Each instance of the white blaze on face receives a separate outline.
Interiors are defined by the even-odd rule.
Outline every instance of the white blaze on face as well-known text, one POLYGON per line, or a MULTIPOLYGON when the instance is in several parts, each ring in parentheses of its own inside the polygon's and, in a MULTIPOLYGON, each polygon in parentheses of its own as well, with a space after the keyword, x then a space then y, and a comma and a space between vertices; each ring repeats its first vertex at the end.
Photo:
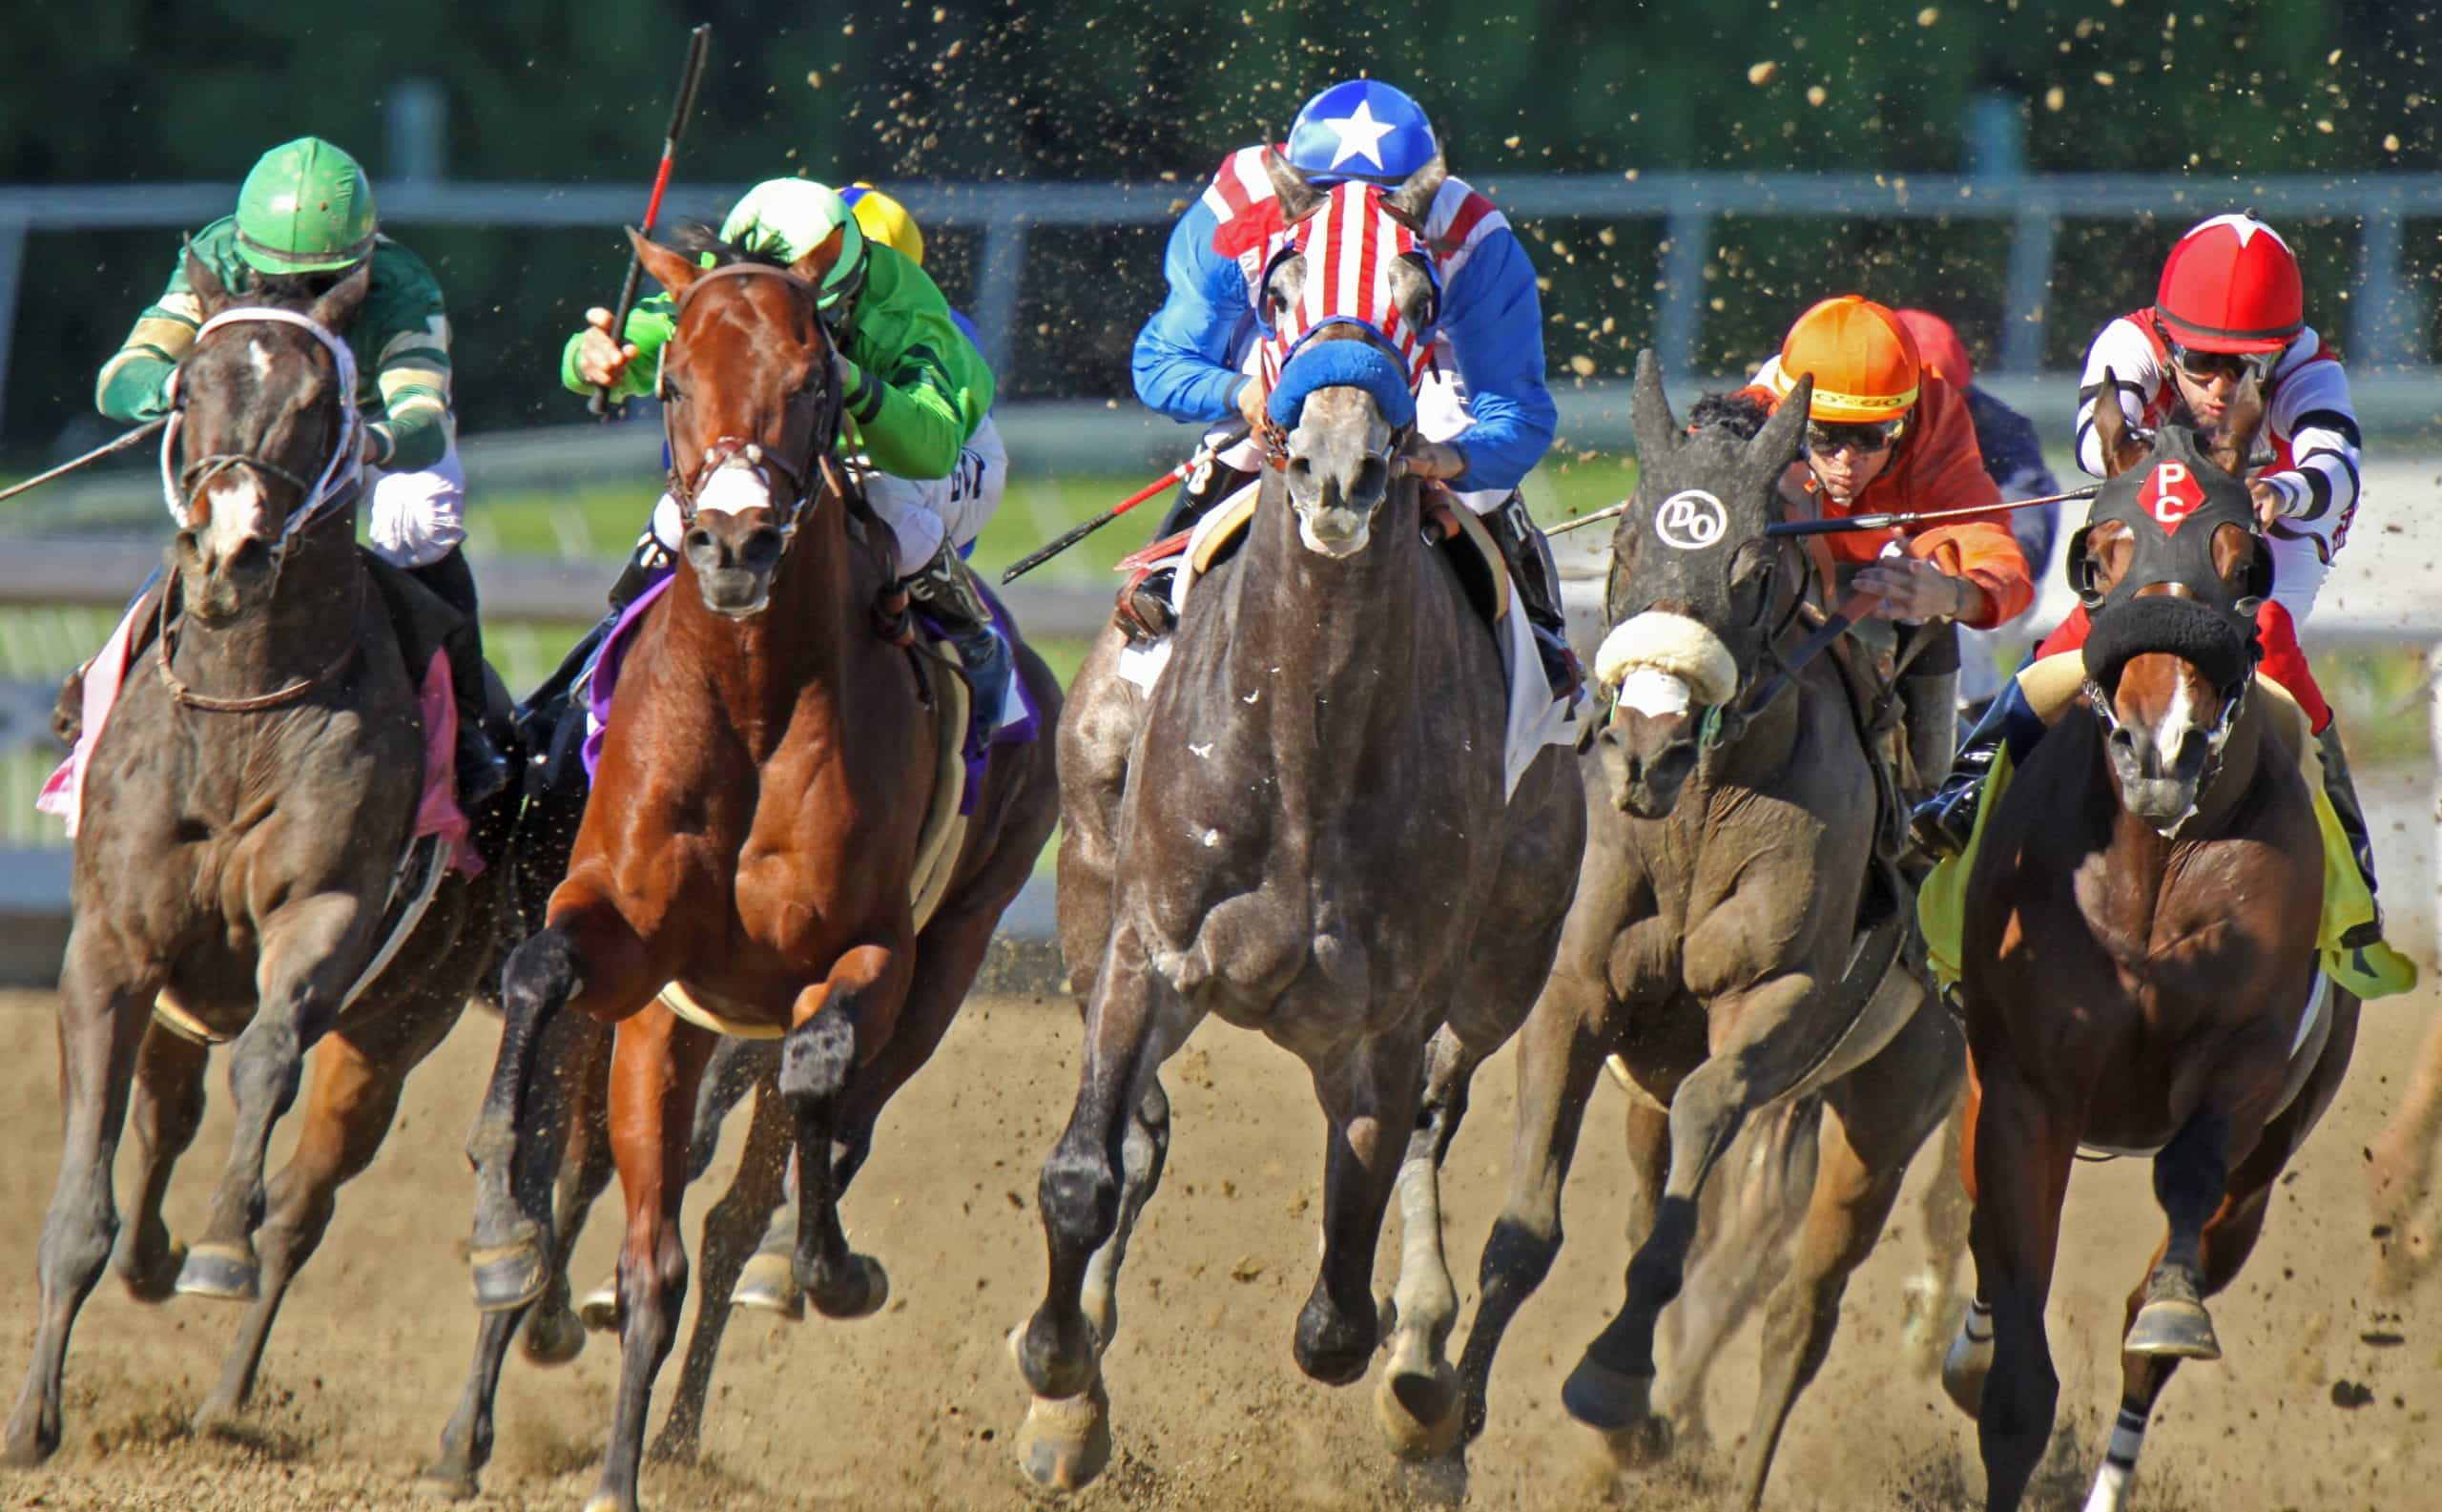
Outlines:
POLYGON ((1690 689, 1683 677, 1655 668, 1639 666, 1629 669, 1622 678, 1616 694, 1617 703, 1651 717, 1661 717, 1687 714, 1690 704, 1690 689))
POLYGON ((267 502, 259 477, 252 468, 239 466, 225 469, 203 490, 209 518, 197 534, 208 562, 227 561, 251 538, 273 534, 267 515, 267 502))
POLYGON ((2166 777, 2170 775, 2170 767, 2176 760, 2185 736, 2195 723, 2190 681, 2183 676, 2178 679, 2173 694, 2164 709, 2154 732, 2157 759, 2166 777))
POLYGON ((259 385, 269 383, 275 371, 272 354, 267 344, 258 338, 249 343, 249 364, 256 382, 259 385))
POLYGON ((694 503, 696 510, 736 513, 752 508, 769 507, 773 502, 768 484, 758 469, 743 466, 724 466, 714 469, 697 493, 694 503))

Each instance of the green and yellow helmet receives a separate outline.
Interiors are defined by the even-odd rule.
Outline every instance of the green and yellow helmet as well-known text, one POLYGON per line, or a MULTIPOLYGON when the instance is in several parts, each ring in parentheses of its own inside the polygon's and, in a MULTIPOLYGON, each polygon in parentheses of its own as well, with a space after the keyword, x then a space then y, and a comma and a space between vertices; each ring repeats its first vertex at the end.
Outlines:
POLYGON ((840 193, 869 242, 886 245, 921 268, 924 259, 924 240, 917 222, 895 197, 868 183, 858 181, 840 193))
POLYGON ((833 188, 805 178, 779 178, 757 184, 736 204, 719 229, 720 240, 794 263, 818 247, 836 232, 842 233, 841 253, 819 285, 818 307, 829 313, 853 303, 865 280, 868 257, 865 236, 846 201, 833 188))
POLYGON ((339 271, 350 267, 372 250, 376 229, 375 205, 367 177, 352 156, 325 140, 308 135, 271 149, 252 169, 241 186, 236 214, 238 252, 243 260, 267 275, 339 271))

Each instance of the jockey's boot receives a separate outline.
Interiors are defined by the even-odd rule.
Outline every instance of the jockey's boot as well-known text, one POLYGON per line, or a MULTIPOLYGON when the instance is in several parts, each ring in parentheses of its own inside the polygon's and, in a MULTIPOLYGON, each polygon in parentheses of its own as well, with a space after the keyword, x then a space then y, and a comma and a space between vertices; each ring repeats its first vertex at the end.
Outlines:
MULTIPOLYGON (((1142 644, 1159 640, 1176 627, 1176 615, 1171 602, 1176 565, 1166 563, 1128 578, 1121 591, 1114 621, 1130 639, 1142 644)), ((1211 457, 1183 483, 1151 540, 1158 543, 1192 528, 1205 513, 1256 478, 1256 473, 1236 468, 1211 457)))
POLYGON ((940 549, 923 567, 901 581, 900 588, 949 638, 959 651, 979 714, 988 725, 997 725, 1013 672, 1013 660, 1005 644, 992 629, 993 613, 954 545, 945 538, 940 549))
POLYGON ((1957 755, 1956 671, 1945 671, 1904 676, 1899 683, 1903 709, 1902 728, 1913 788, 1905 790, 1910 797, 1931 797, 1950 775, 1957 755))
MULTIPOLYGON (((410 575, 457 611, 460 623, 444 640, 442 648, 448 659, 457 712, 457 734, 454 751, 458 802, 469 816, 506 789, 512 776, 509 760, 494 744, 485 727, 487 698, 475 583, 462 550, 454 548, 434 563, 407 570, 410 575)), ((424 669, 413 668, 410 676, 421 678, 424 669)))
MULTIPOLYGON (((2316 737, 2321 752, 2325 789, 2370 895, 2376 891, 2376 878, 2369 826, 2357 795, 2335 720, 2329 720, 2316 737)), ((2382 915, 2378 898, 2373 918, 2351 927, 2339 942, 2344 949, 2362 949, 2379 942, 2383 936, 2382 915)))
POLYGON ((2046 727, 2027 700, 2016 677, 2005 680, 2001 690, 1962 743, 1944 780, 1931 797, 1916 805, 1911 816, 1911 833, 1917 846, 1928 856, 1939 859, 1962 854, 1972 837, 1984 782, 1999 752, 2006 747, 2016 762, 2041 738, 2046 727))
POLYGON ((1519 494, 1514 492, 1501 505, 1481 518, 1508 568, 1517 598, 1535 635, 1537 650, 1555 699, 1569 698, 1583 682, 1583 669, 1569 643, 1557 567, 1546 539, 1530 518, 1519 494))

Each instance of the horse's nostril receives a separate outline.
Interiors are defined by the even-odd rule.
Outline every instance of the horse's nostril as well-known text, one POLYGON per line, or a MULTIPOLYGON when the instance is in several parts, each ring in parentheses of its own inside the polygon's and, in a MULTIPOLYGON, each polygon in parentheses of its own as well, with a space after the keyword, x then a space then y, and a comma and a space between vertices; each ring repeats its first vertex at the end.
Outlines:
POLYGON ((767 569, 777 561, 781 553, 781 535, 776 528, 765 528, 756 530, 749 537, 739 552, 740 564, 750 569, 758 570, 767 569))
POLYGON ((1379 498, 1386 491, 1388 477, 1388 466, 1381 458, 1369 456, 1360 464, 1352 491, 1352 499, 1369 502, 1379 498))
POLYGON ((686 532, 682 545, 685 551, 692 556, 710 551, 714 549, 713 537, 708 530, 698 527, 691 528, 686 532))

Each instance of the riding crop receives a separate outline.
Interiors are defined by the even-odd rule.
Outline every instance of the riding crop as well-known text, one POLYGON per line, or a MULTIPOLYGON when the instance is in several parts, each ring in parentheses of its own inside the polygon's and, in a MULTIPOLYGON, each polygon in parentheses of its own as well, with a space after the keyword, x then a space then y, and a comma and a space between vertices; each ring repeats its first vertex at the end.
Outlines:
MULTIPOLYGON (((644 236, 651 236, 671 176, 675 153, 707 63, 711 26, 707 23, 696 26, 691 32, 681 78, 666 134, 660 159, 640 229, 644 236)), ((625 327, 640 287, 641 259, 632 252, 609 332, 614 343, 624 343, 625 327)), ((589 403, 590 414, 607 418, 613 409, 609 386, 598 386, 589 403)))
POLYGON ((156 434, 167 423, 168 417, 164 415, 118 436, 107 443, 47 471, 0 491, 0 501, 28 491, 106 457, 134 446, 156 434))
POLYGON ((1046 562, 1160 492, 1190 476, 1203 462, 1244 438, 1249 427, 1241 425, 1231 426, 1199 446, 1192 455, 1107 510, 1082 523, 1006 569, 1000 579, 1004 586, 1046 562))
MULTIPOLYGON (((2053 495, 1956 509, 1914 513, 1894 512, 1774 523, 1767 527, 1766 534, 1775 537, 1873 530, 2089 499, 2101 488, 2099 484, 2053 495)), ((1545 528, 1546 537, 1619 517, 1628 510, 1634 501, 1624 501, 1545 528)))

